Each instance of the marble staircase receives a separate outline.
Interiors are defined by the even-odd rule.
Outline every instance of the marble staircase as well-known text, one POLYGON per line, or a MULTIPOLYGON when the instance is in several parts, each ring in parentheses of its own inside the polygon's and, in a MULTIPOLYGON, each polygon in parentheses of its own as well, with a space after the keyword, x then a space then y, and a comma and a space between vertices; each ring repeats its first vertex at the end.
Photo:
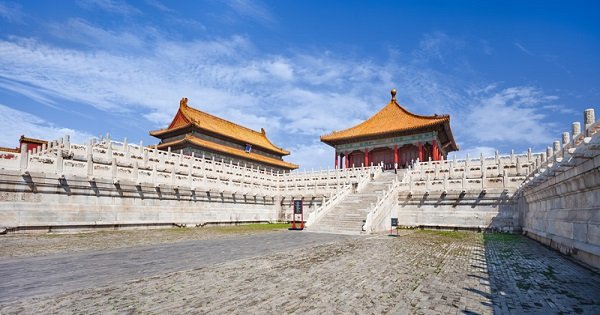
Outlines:
POLYGON ((359 191, 351 193, 335 207, 327 212, 322 218, 306 230, 312 232, 346 234, 359 234, 362 232, 363 220, 365 220, 370 210, 371 205, 376 203, 378 199, 392 182, 395 177, 400 175, 393 172, 395 171, 387 171, 382 173, 376 178, 372 180, 364 187, 359 191))

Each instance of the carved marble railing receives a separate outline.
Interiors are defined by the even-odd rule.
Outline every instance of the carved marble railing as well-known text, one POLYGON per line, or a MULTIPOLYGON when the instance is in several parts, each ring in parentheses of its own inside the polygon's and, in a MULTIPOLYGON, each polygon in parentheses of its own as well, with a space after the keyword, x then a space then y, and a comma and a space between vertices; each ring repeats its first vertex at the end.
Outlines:
POLYGON ((408 192, 451 191, 483 190, 491 189, 514 190, 523 182, 535 164, 536 159, 540 158, 543 153, 533 154, 530 148, 527 154, 517 155, 513 152, 507 156, 499 156, 497 152, 494 157, 486 158, 481 155, 479 159, 449 160, 440 161, 418 162, 407 171, 408 192))
POLYGON ((562 133, 562 141, 554 141, 552 146, 547 147, 546 153, 541 155, 535 162, 535 166, 532 171, 526 178, 519 189, 521 191, 538 185, 544 182, 558 173, 564 172, 600 155, 600 121, 595 121, 594 109, 586 109, 584 116, 585 120, 584 123, 585 129, 581 133, 581 126, 579 122, 572 123, 572 138, 567 131, 562 133))
POLYGON ((533 154, 530 148, 527 154, 515 155, 513 151, 510 155, 504 156, 499 156, 497 151, 494 157, 484 158, 482 153, 478 159, 470 159, 467 155, 467 159, 457 160, 455 159, 451 160, 420 162, 415 163, 412 172, 413 175, 418 174, 423 178, 429 174, 435 179, 441 179, 446 173, 451 178, 462 178, 465 174, 467 178, 479 178, 485 173, 488 177, 507 176, 523 176, 528 174, 530 166, 535 162, 535 159, 541 154, 533 154))
POLYGON ((364 224, 363 230, 369 233, 381 231, 386 229, 386 225, 385 222, 389 222, 392 211, 397 204, 398 193, 402 185, 407 186, 408 176, 406 172, 402 179, 395 178, 385 191, 383 192, 381 197, 378 197, 377 202, 371 205, 364 224))
POLYGON ((376 167, 367 167, 365 168, 359 168, 343 169, 297 172, 284 173, 279 175, 278 184, 279 182, 279 190, 282 194, 293 195, 327 195, 338 192, 343 188, 352 184, 360 182, 371 174, 380 170, 376 167))
POLYGON ((68 136, 66 136, 27 153, 24 146, 21 154, 17 153, 4 156, 0 161, 0 169, 20 170, 23 175, 35 173, 62 178, 66 176, 75 176, 87 178, 91 183, 95 181, 107 181, 117 184, 124 181, 132 182, 136 185, 153 186, 157 188, 167 186, 177 189, 183 189, 235 193, 270 196, 285 194, 294 195, 327 195, 338 191, 369 176, 377 167, 328 170, 312 172, 301 172, 279 173, 240 164, 227 163, 202 156, 187 155, 145 147, 142 143, 138 145, 114 141, 110 137, 93 139, 87 145, 71 144, 68 136))
POLYGON ((347 185, 329 198, 319 207, 309 215, 306 221, 306 226, 309 227, 315 223, 329 211, 339 204, 341 201, 355 189, 359 191, 363 189, 365 185, 367 185, 371 178, 375 178, 381 174, 382 170, 380 167, 372 167, 368 168, 364 168, 368 170, 367 176, 362 176, 356 184, 356 185, 353 189, 352 185, 347 185))

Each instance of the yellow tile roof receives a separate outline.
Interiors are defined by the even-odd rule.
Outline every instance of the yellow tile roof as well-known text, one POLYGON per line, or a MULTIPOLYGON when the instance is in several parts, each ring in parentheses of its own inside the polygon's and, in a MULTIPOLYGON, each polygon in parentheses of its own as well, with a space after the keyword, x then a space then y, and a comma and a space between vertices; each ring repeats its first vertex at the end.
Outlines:
POLYGON ((281 155, 289 155, 290 152, 281 148, 276 146, 267 139, 265 130, 261 128, 261 133, 218 117, 209 114, 191 107, 187 106, 187 98, 180 100, 180 106, 178 112, 169 128, 159 130, 150 132, 151 135, 156 136, 179 129, 183 129, 192 125, 200 129, 231 138, 256 146, 281 155))
POLYGON ((395 99, 395 93, 393 93, 393 98, 389 103, 373 116, 361 123, 353 127, 340 131, 335 131, 329 134, 320 137, 321 141, 330 144, 335 143, 339 141, 372 136, 381 135, 404 131, 420 129, 426 127, 442 124, 449 122, 449 115, 442 115, 424 116, 411 113, 398 104, 395 99))
POLYGON ((25 137, 24 135, 21 135, 20 140, 20 142, 25 142, 41 144, 48 144, 48 141, 39 139, 25 137))
POLYGON ((0 147, 0 152, 18 153, 20 152, 20 148, 12 148, 4 147, 0 147))
POLYGON ((295 164, 272 158, 251 152, 246 152, 243 150, 230 147, 195 137, 191 135, 186 135, 185 139, 176 140, 158 145, 158 149, 164 149, 189 142, 195 145, 215 151, 243 158, 252 160, 266 164, 272 165, 288 169, 297 169, 299 166, 295 164))

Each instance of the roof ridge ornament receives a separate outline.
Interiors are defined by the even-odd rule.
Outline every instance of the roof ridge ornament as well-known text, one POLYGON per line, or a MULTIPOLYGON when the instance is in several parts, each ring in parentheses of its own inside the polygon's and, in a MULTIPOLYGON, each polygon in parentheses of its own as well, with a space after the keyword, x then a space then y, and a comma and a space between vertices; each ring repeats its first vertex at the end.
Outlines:
POLYGON ((395 101, 396 101, 396 95, 397 91, 396 89, 392 89, 391 91, 392 99, 390 100, 395 101))
POLYGON ((188 98, 185 97, 181 99, 180 102, 180 106, 183 107, 187 107, 187 104, 188 98))

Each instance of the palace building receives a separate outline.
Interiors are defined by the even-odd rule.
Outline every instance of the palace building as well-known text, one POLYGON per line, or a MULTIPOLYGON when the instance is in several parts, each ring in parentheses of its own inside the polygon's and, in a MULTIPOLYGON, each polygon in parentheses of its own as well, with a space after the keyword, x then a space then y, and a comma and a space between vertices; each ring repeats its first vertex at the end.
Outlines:
POLYGON ((347 168, 382 164, 386 169, 399 168, 405 168, 413 161, 441 160, 446 158, 449 152, 458 150, 450 128, 450 115, 440 115, 426 116, 414 114, 408 111, 396 102, 396 89, 391 91, 392 98, 390 102, 377 113, 365 121, 353 127, 340 131, 335 131, 330 134, 321 136, 321 141, 335 148, 335 168, 347 168))
POLYGON ((187 98, 182 98, 179 108, 168 128, 157 130, 149 133, 161 140, 157 147, 161 150, 167 150, 180 151, 184 154, 213 158, 218 161, 222 160, 227 163, 237 164, 274 171, 281 171, 288 172, 299 167, 283 160, 283 156, 290 155, 289 151, 274 145, 267 137, 264 129, 258 132, 191 107, 187 106, 187 98))
POLYGON ((27 151, 31 151, 35 149, 41 149, 42 146, 49 143, 45 140, 38 139, 26 137, 22 134, 19 140, 19 146, 15 148, 0 147, 0 153, 3 157, 7 153, 20 153, 23 148, 27 151))

